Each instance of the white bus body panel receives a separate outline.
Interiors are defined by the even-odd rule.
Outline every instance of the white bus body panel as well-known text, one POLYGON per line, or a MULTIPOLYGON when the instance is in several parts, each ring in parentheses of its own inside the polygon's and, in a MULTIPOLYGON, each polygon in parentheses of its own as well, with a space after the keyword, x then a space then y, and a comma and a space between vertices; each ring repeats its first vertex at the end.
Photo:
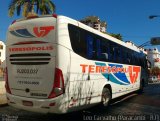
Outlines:
MULTIPOLYGON (((138 66, 133 66, 122 64, 112 63, 90 60, 84 58, 73 52, 71 45, 68 29, 68 23, 80 27, 104 37, 109 37, 95 30, 72 19, 62 16, 58 16, 58 18, 49 17, 39 18, 23 21, 18 22, 10 26, 8 34, 7 43, 7 56, 8 80, 9 84, 12 94, 7 93, 7 97, 9 98, 9 104, 15 107, 31 111, 46 113, 64 113, 77 110, 97 103, 101 102, 102 92, 105 85, 110 85, 112 90, 112 99, 128 93, 139 89, 140 85, 140 77, 141 73, 139 72, 136 78, 136 83, 129 82, 125 82, 119 79, 118 76, 111 72, 109 76, 102 73, 96 73, 96 66, 110 66, 110 64, 115 65, 118 67, 131 68, 133 73, 129 73, 125 74, 125 79, 130 81, 130 78, 134 78, 136 73, 133 68, 138 66), (10 63, 15 59, 19 59, 14 55, 23 54, 32 53, 36 54, 41 53, 50 53, 48 64, 42 65, 15 65, 10 63), (57 97, 50 99, 48 97, 53 87, 54 79, 55 68, 58 68, 62 70, 64 79, 65 93, 57 97), (46 36, 40 35, 40 29, 37 34, 33 31, 33 27, 40 27, 42 26, 54 26, 54 29, 51 29, 46 36), (25 27, 32 36, 27 38, 14 36, 13 37, 14 31, 25 27), (33 106, 24 106, 21 101, 29 101, 33 102, 33 106), (43 42, 45 43, 29 44, 19 43, 26 41, 43 42), (23 51, 23 48, 27 48, 28 46, 34 50, 32 51, 23 51), (90 65, 94 68, 94 72, 90 73, 88 69, 90 65), (85 74, 83 71, 82 65, 87 65, 85 74), (36 50, 32 48, 42 48, 44 48, 40 50, 36 50), (113 77, 118 83, 112 81, 113 77), (22 48, 20 49, 13 49, 15 48, 22 48), (25 69, 28 71, 21 71, 25 69), (13 30, 13 33, 9 32, 13 30), (38 35, 40 37, 35 37, 38 35), (13 56, 11 59, 11 54, 13 56), (29 92, 26 91, 29 89, 29 92)), ((118 43, 124 46, 124 43, 118 43)), ((112 37, 109 38, 113 39, 112 37)), ((22 58, 25 59, 26 57, 22 58)))
POLYGON ((25 21, 21 21, 14 24, 9 27, 7 46, 7 58, 8 74, 9 86, 11 87, 11 91, 13 95, 28 97, 47 98, 49 95, 53 86, 54 78, 55 64, 56 48, 55 43, 55 38, 56 30, 55 32, 56 24, 56 19, 50 18, 42 18, 40 19, 33 19, 25 21), (46 36, 41 37, 32 32, 35 30, 33 29, 38 28, 39 35, 40 33, 46 31, 40 28, 42 27, 54 27, 47 34, 46 36), (26 44, 22 42, 35 42, 35 45, 34 43, 32 44, 28 43, 26 44), (36 42, 41 42, 43 43, 38 43, 36 42), (29 92, 26 91, 28 90, 29 92))

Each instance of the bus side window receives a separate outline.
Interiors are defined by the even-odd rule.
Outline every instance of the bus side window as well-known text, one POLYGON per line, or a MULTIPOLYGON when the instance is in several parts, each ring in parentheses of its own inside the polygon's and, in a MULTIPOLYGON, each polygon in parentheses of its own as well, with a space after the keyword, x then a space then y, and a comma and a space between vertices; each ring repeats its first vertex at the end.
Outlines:
POLYGON ((121 63, 122 63, 122 49, 123 48, 119 47, 118 54, 118 62, 121 63))
POLYGON ((110 43, 109 41, 109 60, 110 62, 114 62, 114 46, 111 41, 110 43))
POLYGON ((104 41, 105 40, 101 40, 100 47, 101 51, 100 55, 99 59, 100 57, 100 61, 108 61, 109 56, 108 53, 108 44, 106 40, 104 41))
POLYGON ((97 59, 100 60, 101 58, 101 40, 99 39, 97 39, 96 42, 97 55, 97 59))
POLYGON ((92 55, 93 53, 92 60, 98 60, 98 55, 100 52, 100 47, 99 49, 100 45, 99 47, 100 43, 100 42, 101 41, 97 40, 98 39, 94 37, 93 40, 93 48, 92 55))
POLYGON ((87 42, 87 57, 88 59, 92 59, 93 56, 95 52, 94 51, 94 44, 93 46, 94 42, 93 44, 94 40, 92 36, 87 34, 86 38, 87 42))
POLYGON ((124 63, 127 64, 129 63, 128 52, 127 54, 128 50, 126 49, 124 49, 124 55, 123 53, 124 57, 124 63))
POLYGON ((133 50, 132 55, 132 59, 133 61, 132 60, 132 65, 136 65, 136 54, 133 50))
POLYGON ((124 48, 121 48, 121 62, 125 64, 125 57, 124 52, 125 54, 124 48))
POLYGON ((69 33, 72 46, 73 50, 78 54, 80 53, 81 49, 80 47, 81 43, 80 37, 80 33, 79 29, 71 25, 69 25, 68 29, 69 27, 69 33))
POLYGON ((134 54, 135 60, 135 65, 139 66, 139 58, 138 53, 136 53, 134 54))
POLYGON ((129 52, 126 53, 126 58, 127 64, 130 64, 130 60, 131 62, 129 52))
POLYGON ((86 58, 86 54, 87 56, 86 51, 87 50, 86 47, 87 45, 85 44, 87 44, 84 38, 85 32, 85 31, 77 27, 70 24, 68 26, 70 39, 71 41, 71 45, 74 52, 79 55, 85 58, 86 58))
POLYGON ((140 66, 141 66, 140 59, 140 57, 137 53, 137 65, 140 66))
POLYGON ((118 46, 116 45, 114 53, 114 62, 120 63, 121 61, 121 50, 120 46, 118 46))

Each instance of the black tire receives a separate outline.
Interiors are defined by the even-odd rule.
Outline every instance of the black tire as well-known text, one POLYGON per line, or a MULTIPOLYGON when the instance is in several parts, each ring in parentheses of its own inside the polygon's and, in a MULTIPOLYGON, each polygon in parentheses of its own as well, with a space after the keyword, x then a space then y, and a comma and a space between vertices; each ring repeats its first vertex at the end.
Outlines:
POLYGON ((107 88, 103 88, 102 95, 102 97, 101 102, 103 107, 107 107, 108 106, 111 99, 111 93, 109 89, 107 88))

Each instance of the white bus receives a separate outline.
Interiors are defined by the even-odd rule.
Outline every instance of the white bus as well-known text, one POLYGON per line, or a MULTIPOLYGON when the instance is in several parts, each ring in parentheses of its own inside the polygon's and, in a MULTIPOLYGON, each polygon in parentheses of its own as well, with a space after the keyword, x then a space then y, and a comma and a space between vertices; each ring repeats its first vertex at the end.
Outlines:
POLYGON ((134 48, 131 46, 127 46, 126 43, 112 37, 106 34, 104 34, 92 28, 85 25, 80 22, 64 16, 59 16, 53 15, 51 16, 33 16, 28 18, 15 21, 10 26, 7 34, 6 51, 7 55, 6 82, 5 88, 6 86, 8 104, 14 107, 34 112, 49 113, 56 113, 60 114, 78 110, 84 108, 86 108, 92 105, 100 103, 105 106, 107 106, 110 100, 134 91, 140 90, 142 91, 143 87, 147 81, 147 62, 145 54, 141 52, 138 48, 134 48))

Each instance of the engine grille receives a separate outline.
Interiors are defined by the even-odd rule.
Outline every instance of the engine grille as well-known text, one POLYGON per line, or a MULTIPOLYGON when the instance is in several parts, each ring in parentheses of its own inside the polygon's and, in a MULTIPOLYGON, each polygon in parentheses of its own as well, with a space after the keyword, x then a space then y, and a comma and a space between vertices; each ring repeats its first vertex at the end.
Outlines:
POLYGON ((51 55, 48 53, 26 53, 24 54, 14 54, 10 55, 10 60, 11 64, 18 65, 41 65, 48 64, 51 58, 51 55))

